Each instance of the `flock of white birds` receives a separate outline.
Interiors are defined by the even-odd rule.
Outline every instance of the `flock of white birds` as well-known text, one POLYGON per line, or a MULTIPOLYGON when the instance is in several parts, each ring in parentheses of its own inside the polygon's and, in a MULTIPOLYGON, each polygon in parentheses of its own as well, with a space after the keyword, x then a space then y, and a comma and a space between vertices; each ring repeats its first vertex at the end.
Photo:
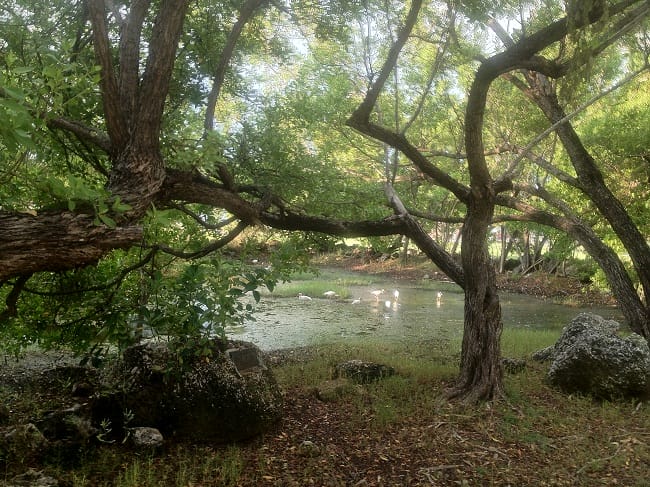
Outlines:
MULTIPOLYGON (((400 294, 399 290, 393 290, 393 299, 385 300, 384 303, 386 307, 397 306, 400 294)), ((386 293, 385 289, 377 289, 369 292, 375 299, 378 304, 379 298, 386 293)), ((326 299, 335 299, 340 296, 335 291, 329 290, 323 293, 323 295, 326 299)), ((298 293, 298 299, 302 301, 312 301, 311 297, 302 293, 298 293)), ((438 291, 436 296, 437 298, 437 304, 440 305, 442 301, 443 295, 442 291, 438 291)), ((355 298, 350 301, 351 304, 355 305, 361 303, 361 298, 355 298)))

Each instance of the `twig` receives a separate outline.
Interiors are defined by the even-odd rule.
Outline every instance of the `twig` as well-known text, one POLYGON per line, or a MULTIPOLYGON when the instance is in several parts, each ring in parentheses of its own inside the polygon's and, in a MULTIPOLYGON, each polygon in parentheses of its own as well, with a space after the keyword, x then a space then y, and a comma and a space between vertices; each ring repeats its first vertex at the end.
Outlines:
POLYGON ((588 462, 576 472, 576 475, 579 475, 591 465, 599 462, 611 460, 617 456, 621 449, 621 444, 619 443, 615 452, 611 455, 606 457, 598 458, 592 460, 588 462))

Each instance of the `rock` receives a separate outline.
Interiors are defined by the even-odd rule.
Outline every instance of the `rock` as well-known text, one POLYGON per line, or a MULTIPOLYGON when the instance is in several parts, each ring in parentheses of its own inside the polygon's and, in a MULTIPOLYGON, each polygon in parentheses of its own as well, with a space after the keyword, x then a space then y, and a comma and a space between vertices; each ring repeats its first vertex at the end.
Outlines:
POLYGON ((526 365, 526 361, 522 359, 508 358, 502 358, 502 364, 505 371, 510 374, 517 374, 521 372, 525 369, 526 365))
POLYGON ((336 379, 325 381, 318 385, 315 390, 316 397, 323 402, 335 402, 343 397, 360 392, 359 390, 360 386, 353 384, 348 378, 339 378, 336 379))
POLYGON ((650 395, 650 349, 646 340, 634 334, 624 338, 617 335, 620 324, 591 314, 581 314, 566 327, 554 348, 553 357, 547 376, 550 383, 569 393, 578 392, 592 395, 597 398, 612 399, 623 397, 646 397, 650 395))
POLYGON ((6 487, 58 487, 59 483, 55 478, 45 475, 42 471, 38 471, 32 468, 31 468, 26 472, 16 476, 3 485, 6 487))
POLYGON ((320 448, 313 442, 308 440, 304 440, 298 447, 297 451, 298 455, 306 457, 315 457, 320 455, 320 448))
POLYGON ((112 368, 106 379, 117 392, 97 400, 98 416, 116 410, 129 412, 131 427, 144 426, 156 428, 166 435, 174 435, 180 438, 226 442, 241 440, 255 436, 265 431, 280 419, 282 408, 282 395, 273 375, 263 362, 261 352, 252 343, 232 342, 226 344, 217 339, 191 345, 183 344, 149 343, 125 349, 122 360, 112 368))
POLYGON ((136 447, 142 449, 156 449, 162 446, 164 441, 163 436, 158 429, 149 427, 136 427, 129 430, 132 443, 136 447))
POLYGON ((555 349, 554 344, 543 349, 534 352, 531 356, 532 359, 538 362, 548 362, 552 360, 554 355, 555 349))
POLYGON ((335 367, 334 378, 348 378, 358 383, 369 383, 395 374, 395 370, 391 367, 381 364, 370 362, 366 362, 359 360, 350 360, 339 364, 335 367))
POLYGON ((52 411, 45 414, 43 418, 37 421, 37 425, 39 429, 47 439, 51 441, 64 440, 76 444, 83 444, 96 435, 98 431, 92 426, 90 418, 87 411, 84 411, 80 405, 77 404, 68 408, 52 411))
POLYGON ((87 382, 77 382, 72 385, 71 394, 74 397, 89 397, 94 391, 94 387, 87 382))
POLYGON ((38 428, 32 423, 28 423, 3 429, 0 433, 0 457, 5 461, 15 459, 22 461, 26 461, 40 456, 44 447, 48 444, 47 440, 38 428))

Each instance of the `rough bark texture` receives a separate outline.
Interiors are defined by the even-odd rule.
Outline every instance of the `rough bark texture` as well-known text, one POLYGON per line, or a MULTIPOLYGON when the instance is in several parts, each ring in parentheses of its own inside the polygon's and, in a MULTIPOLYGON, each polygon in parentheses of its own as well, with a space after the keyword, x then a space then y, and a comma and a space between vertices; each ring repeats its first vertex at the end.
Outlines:
POLYGON ((0 254, 1 258, 0 273, 0 282, 12 277, 31 274, 42 271, 56 271, 72 269, 94 263, 112 249, 130 247, 138 244, 142 238, 142 229, 138 226, 124 226, 113 228, 94 224, 94 216, 67 212, 48 212, 36 215, 26 214, 11 214, 0 211, 0 254))
POLYGON ((494 207, 493 198, 486 192, 482 194, 473 192, 473 196, 462 231, 462 259, 465 282, 464 332, 462 345, 460 374, 454 388, 449 391, 450 397, 460 397, 470 402, 492 399, 501 395, 503 391, 503 373, 501 364, 500 339, 502 328, 501 309, 496 284, 495 272, 489 257, 486 238, 494 207))

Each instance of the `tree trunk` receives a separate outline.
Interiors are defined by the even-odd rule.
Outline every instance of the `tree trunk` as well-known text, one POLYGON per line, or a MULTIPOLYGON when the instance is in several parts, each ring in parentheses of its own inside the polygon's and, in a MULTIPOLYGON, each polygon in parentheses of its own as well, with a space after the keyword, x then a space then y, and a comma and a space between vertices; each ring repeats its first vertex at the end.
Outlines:
POLYGON ((456 384, 449 392, 449 397, 462 397, 467 403, 493 399, 503 394, 503 377, 500 348, 500 339, 502 328, 501 309, 496 284, 496 274, 490 262, 487 240, 488 226, 492 218, 494 207, 493 199, 487 192, 477 197, 474 192, 462 231, 462 259, 465 278, 465 305, 463 341, 462 345, 460 374, 456 384))
POLYGON ((505 226, 501 224, 500 229, 500 250, 499 269, 499 273, 502 274, 505 272, 506 263, 507 259, 511 246, 507 238, 507 234, 505 226))

